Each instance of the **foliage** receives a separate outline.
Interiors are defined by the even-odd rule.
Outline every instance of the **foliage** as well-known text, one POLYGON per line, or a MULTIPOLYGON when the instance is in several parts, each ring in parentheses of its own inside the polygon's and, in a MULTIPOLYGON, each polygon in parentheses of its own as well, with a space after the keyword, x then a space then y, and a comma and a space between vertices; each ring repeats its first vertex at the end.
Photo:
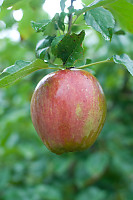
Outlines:
POLYGON ((84 7, 78 10, 68 8, 70 13, 64 13, 65 0, 61 0, 62 13, 57 15, 51 21, 45 12, 40 10, 44 1, 18 0, 5 0, 1 7, 0 18, 6 25, 5 31, 9 30, 16 22, 20 35, 20 42, 15 42, 7 38, 0 40, 0 72, 6 67, 13 66, 8 68, 1 74, 0 87, 13 83, 18 79, 27 75, 24 79, 20 80, 10 88, 8 87, 0 90, 0 194, 0 200, 12 200, 16 199, 37 200, 86 200, 90 199, 95 200, 128 200, 132 200, 133 192, 133 164, 132 160, 133 132, 132 120, 133 112, 133 80, 129 73, 121 64, 124 64, 131 74, 133 73, 133 45, 132 24, 133 12, 132 1, 106 0, 89 1, 83 0, 84 7), (47 150, 38 137, 31 122, 30 115, 30 101, 32 93, 36 85, 44 75, 56 69, 63 68, 62 61, 67 63, 63 56, 57 56, 65 48, 60 46, 60 41, 67 36, 69 41, 71 34, 73 39, 73 35, 79 48, 75 47, 73 64, 80 68, 81 66, 88 70, 93 70, 104 89, 107 101, 108 111, 105 125, 97 141, 91 148, 84 152, 70 153, 59 156, 53 154, 47 150), (107 21, 100 30, 102 15, 97 19, 96 14, 94 20, 92 17, 96 10, 109 13, 109 27, 107 21), (72 33, 67 33, 68 28, 64 16, 69 17, 71 12, 75 22, 71 28, 72 33), (23 19, 19 22, 15 21, 12 14, 14 10, 21 9, 23 10, 23 19), (82 44, 82 38, 78 37, 83 27, 86 34, 82 44), (77 59, 77 51, 83 51, 83 59, 77 59), (43 32, 36 33, 31 26, 31 21, 35 21, 32 25, 35 29, 43 32), (5 9, 10 6, 14 6, 9 10, 5 9), (34 54, 36 48, 37 61, 34 54), (91 15, 91 20, 86 17, 91 15), (98 63, 100 65, 93 65, 93 63, 98 63), (85 16, 81 15, 86 11, 85 16), (103 63, 98 61, 103 59, 103 63), (84 24, 87 21, 88 26, 84 24), (52 28, 52 32, 48 31, 52 28), (115 25, 113 24, 115 18, 115 25), (34 71, 36 72, 29 74, 34 71))
MULTIPOLYGON (((69 12, 67 13, 64 12, 65 6, 65 1, 61 1, 60 4, 62 12, 60 14, 56 13, 52 20, 44 19, 39 22, 32 21, 32 28, 37 32, 42 32, 45 38, 37 44, 36 51, 36 56, 40 59, 44 60, 44 68, 46 68, 46 64, 47 62, 49 69, 51 64, 56 65, 57 69, 61 68, 68 68, 72 66, 81 66, 85 64, 85 59, 87 59, 83 54, 83 48, 81 47, 85 34, 83 30, 80 34, 75 33, 71 33, 72 26, 74 26, 76 21, 79 17, 85 13, 84 18, 87 25, 90 26, 100 33, 101 33, 105 40, 111 40, 115 27, 115 22, 114 15, 122 27, 122 28, 126 29, 132 33, 132 19, 133 5, 125 0, 120 1, 118 0, 96 0, 92 2, 87 6, 84 5, 84 8, 77 10, 74 9, 72 0, 69 8, 69 12), (65 19, 66 15, 69 19, 68 28, 65 23, 65 19), (62 66, 58 66, 57 58, 60 58, 62 62, 62 66), (73 16, 77 17, 73 21, 73 16)), ((23 38, 30 37, 29 33, 32 33, 31 28, 29 25, 30 17, 34 18, 32 9, 38 5, 36 2, 34 4, 29 0, 26 3, 28 7, 25 8, 24 3, 22 0, 18 1, 14 0, 11 1, 5 0, 2 5, 2 9, 9 8, 7 7, 12 6, 12 9, 18 9, 18 7, 14 7, 17 5, 24 7, 24 14, 23 18, 25 21, 20 22, 18 29, 23 38), (28 11, 25 16, 25 10, 29 10, 28 11), (18 5, 21 2, 22 4, 18 5)), ((12 76, 8 73, 6 73, 7 77, 3 79, 3 74, 5 75, 5 69, 0 76, 0 83, 1 87, 11 84, 21 78, 19 72, 17 77, 16 72, 18 69, 18 65, 14 65, 9 68, 12 72, 12 76), (9 82, 7 85, 7 79, 9 82)), ((133 65, 129 58, 124 60, 122 58, 120 63, 126 66, 130 73, 133 74, 133 65), (129 65, 132 65, 129 71, 129 65)), ((25 63, 20 61, 20 69, 22 69, 23 77, 38 69, 35 68, 29 69, 26 74, 25 63), (21 64, 24 63, 24 66, 21 64)), ((84 67, 89 67, 88 65, 84 67)), ((114 57, 118 57, 117 55, 114 57)), ((40 1, 39 4, 40 7, 40 1)))

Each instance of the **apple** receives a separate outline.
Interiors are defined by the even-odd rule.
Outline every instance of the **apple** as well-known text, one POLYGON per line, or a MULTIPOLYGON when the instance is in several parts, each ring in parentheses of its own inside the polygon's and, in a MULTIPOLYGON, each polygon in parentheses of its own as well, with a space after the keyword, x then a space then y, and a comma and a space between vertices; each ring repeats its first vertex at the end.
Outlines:
POLYGON ((57 154, 61 154, 65 152, 81 151, 88 148, 93 144, 100 133, 103 127, 105 121, 106 113, 106 102, 104 94, 102 88, 97 79, 93 75, 86 71, 72 68, 70 69, 60 70, 56 72, 51 73, 45 76, 38 84, 33 94, 31 102, 31 115, 33 124, 36 130, 46 147, 53 152, 57 154))

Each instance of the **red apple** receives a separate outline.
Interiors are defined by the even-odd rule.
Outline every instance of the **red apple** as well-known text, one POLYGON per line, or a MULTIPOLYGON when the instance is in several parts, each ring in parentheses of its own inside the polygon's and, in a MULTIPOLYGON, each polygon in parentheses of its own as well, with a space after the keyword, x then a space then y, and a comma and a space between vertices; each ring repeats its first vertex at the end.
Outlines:
POLYGON ((36 88, 32 97, 31 104, 31 115, 34 127, 44 143, 48 149, 57 154, 61 154, 65 152, 81 151, 88 148, 93 144, 100 133, 104 124, 106 115, 106 103, 103 91, 98 81, 93 75, 86 71, 75 69, 65 69, 67 70, 62 70, 46 75, 38 84, 36 88))

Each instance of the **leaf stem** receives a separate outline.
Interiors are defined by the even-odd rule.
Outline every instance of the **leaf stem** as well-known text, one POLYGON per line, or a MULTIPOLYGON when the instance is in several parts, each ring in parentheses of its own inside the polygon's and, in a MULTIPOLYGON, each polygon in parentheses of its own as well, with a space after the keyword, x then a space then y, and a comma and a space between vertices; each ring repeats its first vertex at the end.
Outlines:
POLYGON ((79 16, 78 14, 72 23, 72 25, 74 25, 79 16))
MULTIPOLYGON (((54 67, 49 67, 44 69, 50 69, 59 70, 64 68, 54 67)), ((42 69, 43 69, 43 68, 42 67, 42 69)))
POLYGON ((60 36, 62 35, 61 32, 61 31, 57 22, 56 23, 60 36))
MULTIPOLYGON (((51 62, 52 67, 51 65, 51 67, 49 66, 48 65, 47 69, 56 69, 54 70, 64 69, 63 66, 63 65, 52 64, 51 62)), ((46 69, 46 68, 45 67, 45 69, 46 69)))
POLYGON ((75 68, 82 69, 87 68, 93 66, 94 65, 101 64, 109 62, 115 62, 112 60, 107 59, 107 60, 100 61, 93 63, 92 63, 78 67, 75 68))

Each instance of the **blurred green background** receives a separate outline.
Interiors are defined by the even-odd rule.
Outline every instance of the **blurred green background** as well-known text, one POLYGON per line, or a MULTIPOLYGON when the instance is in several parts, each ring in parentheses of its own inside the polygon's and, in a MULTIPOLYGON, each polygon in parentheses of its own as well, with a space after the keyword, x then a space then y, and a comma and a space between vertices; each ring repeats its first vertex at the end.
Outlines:
MULTIPOLYGON (((103 87, 107 101, 107 105, 108 109, 106 123, 99 137, 93 146, 86 151, 74 153, 69 153, 58 156, 47 150, 36 133, 32 124, 30 114, 30 102, 32 94, 36 85, 43 76, 51 71, 47 70, 40 70, 19 81, 14 85, 0 90, 0 200, 108 200, 133 200, 133 79, 127 70, 123 66, 114 64, 108 64, 99 65, 92 67, 97 78, 103 87)), ((15 9, 22 9, 23 13, 23 17, 20 21, 16 21, 13 16, 13 9, 1 9, 0 16, 0 71, 9 66, 14 64, 16 60, 31 60, 35 59, 35 48, 38 41, 43 38, 43 35, 35 33, 31 26, 30 21, 35 21, 44 19, 48 19, 48 15, 42 8, 43 0, 39 1, 36 0, 29 3, 21 4, 21 2, 15 5, 15 9), (12 32, 13 36, 9 37, 12 32)), ((127 53, 133 60, 133 35, 126 33, 123 35, 114 35, 111 42, 105 40, 97 33, 91 29, 87 29, 85 43, 84 41, 85 54, 87 58, 96 61, 105 59, 115 54, 127 53)), ((118 24, 115 30, 119 30, 118 24)))

